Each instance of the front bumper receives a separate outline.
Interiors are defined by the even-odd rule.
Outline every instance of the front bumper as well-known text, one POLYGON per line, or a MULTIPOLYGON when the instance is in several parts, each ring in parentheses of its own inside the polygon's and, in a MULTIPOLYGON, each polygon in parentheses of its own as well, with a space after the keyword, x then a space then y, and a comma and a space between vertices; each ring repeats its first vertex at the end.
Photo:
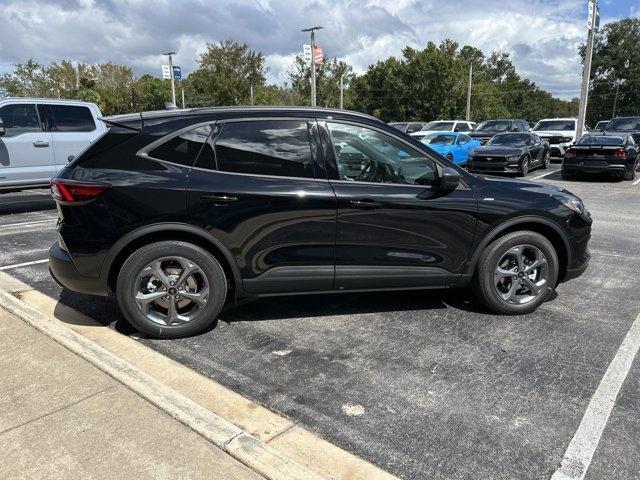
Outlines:
POLYGON ((504 160, 480 161, 472 159, 467 162, 466 169, 470 172, 482 173, 499 172, 509 172, 514 173, 520 170, 519 162, 516 162, 504 160))
POLYGON ((558 158, 562 158, 565 154, 567 149, 571 146, 571 142, 565 142, 567 143, 551 144, 549 146, 549 153, 550 157, 558 158))
POLYGON ((103 279, 83 276, 77 270, 70 255, 56 242, 49 250, 49 270, 54 280, 62 287, 79 293, 104 296, 108 296, 108 288, 106 283, 103 279))
POLYGON ((587 250, 583 256, 582 263, 572 268, 568 268, 563 278, 562 279, 562 283, 576 278, 582 275, 587 269, 589 265, 590 259, 590 254, 587 250))

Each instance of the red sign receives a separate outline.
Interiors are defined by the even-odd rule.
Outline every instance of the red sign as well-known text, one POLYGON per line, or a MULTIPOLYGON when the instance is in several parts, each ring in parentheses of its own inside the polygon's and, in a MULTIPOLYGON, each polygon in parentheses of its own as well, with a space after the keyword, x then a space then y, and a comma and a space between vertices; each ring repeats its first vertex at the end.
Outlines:
POLYGON ((323 54, 322 47, 316 45, 313 50, 313 60, 314 64, 318 65, 323 63, 323 54))

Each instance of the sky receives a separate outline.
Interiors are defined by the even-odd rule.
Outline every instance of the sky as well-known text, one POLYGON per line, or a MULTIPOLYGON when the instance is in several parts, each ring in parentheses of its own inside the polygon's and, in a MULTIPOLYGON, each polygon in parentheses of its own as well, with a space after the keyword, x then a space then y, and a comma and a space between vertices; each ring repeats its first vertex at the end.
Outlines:
MULTIPOLYGON (((12 66, 31 58, 44 64, 62 59, 92 63, 108 61, 131 66, 137 74, 149 73, 161 76, 162 51, 178 51, 173 63, 182 67, 184 76, 197 67, 197 60, 208 43, 231 38, 265 54, 269 69, 268 83, 285 83, 287 68, 309 37, 299 29, 319 24, 325 28, 317 33, 317 43, 323 47, 326 56, 341 58, 352 65, 357 73, 365 71, 368 65, 391 56, 400 56, 404 45, 421 48, 429 41, 439 42, 447 38, 479 48, 487 54, 494 50, 508 51, 519 73, 560 98, 578 96, 581 70, 578 46, 586 41, 587 0, 234 0, 0 0, 0 74, 12 71, 12 66)), ((640 17, 640 0, 600 0, 601 24, 631 16, 640 17)))

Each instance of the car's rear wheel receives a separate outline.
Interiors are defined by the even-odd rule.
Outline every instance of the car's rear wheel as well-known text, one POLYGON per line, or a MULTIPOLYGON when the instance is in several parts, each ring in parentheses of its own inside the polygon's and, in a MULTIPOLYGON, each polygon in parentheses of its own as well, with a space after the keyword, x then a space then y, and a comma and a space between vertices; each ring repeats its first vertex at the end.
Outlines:
POLYGON ((518 231, 503 236, 490 243, 484 250, 480 256, 474 276, 473 285, 474 294, 490 309, 500 314, 525 314, 533 311, 545 302, 557 283, 559 267, 557 254, 552 244, 541 234, 530 231, 518 231))
POLYGON ((568 171, 563 168, 561 170, 561 177, 564 179, 572 179, 576 178, 577 174, 575 171, 568 171))
POLYGON ((120 307, 128 321, 140 331, 159 338, 177 338, 195 334, 203 330, 215 321, 225 301, 227 289, 226 277, 222 268, 216 259, 204 249, 190 243, 177 241, 163 241, 147 245, 132 253, 122 266, 117 279, 117 297, 120 307))
POLYGON ((451 162, 453 162, 454 158, 453 160, 453 155, 449 153, 447 155, 446 153, 446 158, 451 162))
POLYGON ((636 176, 636 168, 634 164, 634 167, 629 171, 624 173, 624 180, 635 180, 636 176))

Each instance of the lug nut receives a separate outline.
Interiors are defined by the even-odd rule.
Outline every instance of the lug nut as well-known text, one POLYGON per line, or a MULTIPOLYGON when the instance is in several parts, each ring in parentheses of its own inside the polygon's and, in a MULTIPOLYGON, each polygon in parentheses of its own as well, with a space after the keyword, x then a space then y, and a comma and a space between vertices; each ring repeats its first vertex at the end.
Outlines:
POLYGON ((175 299, 176 297, 176 300, 180 300, 181 296, 180 298, 180 295, 176 295, 175 299))
POLYGON ((183 289, 182 285, 181 287, 180 285, 178 289, 180 290, 178 291, 180 291, 184 290, 183 289))
POLYGON ((163 286, 162 289, 164 291, 168 290, 167 289, 166 286, 163 286))
POLYGON ((175 281, 170 281, 170 285, 173 286, 175 285, 175 281))
POLYGON ((165 300, 169 300, 171 298, 169 297, 171 296, 168 295, 164 296, 164 298, 165 300))

